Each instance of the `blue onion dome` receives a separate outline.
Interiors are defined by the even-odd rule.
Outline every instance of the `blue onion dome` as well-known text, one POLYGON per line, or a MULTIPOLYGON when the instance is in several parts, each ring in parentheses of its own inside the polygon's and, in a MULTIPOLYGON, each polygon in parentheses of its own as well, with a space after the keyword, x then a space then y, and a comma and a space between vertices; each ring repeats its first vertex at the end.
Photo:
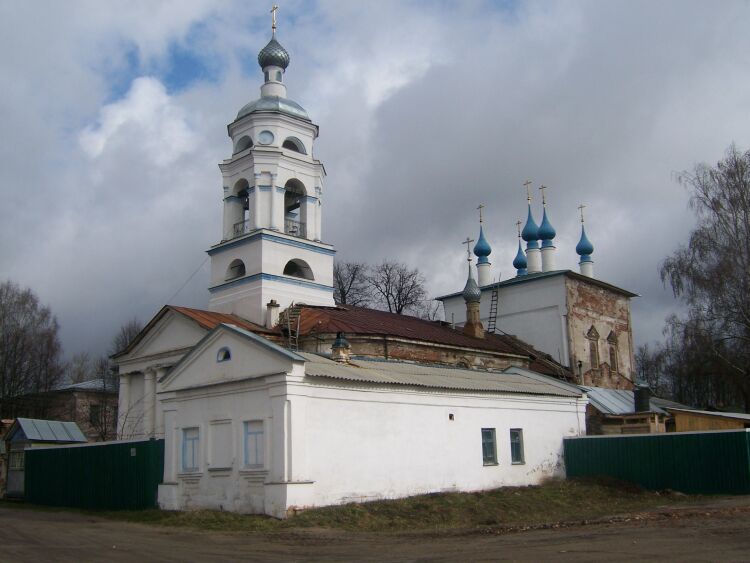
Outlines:
POLYGON ((469 266, 469 273, 467 281, 465 287, 463 291, 463 296, 466 303, 479 303, 481 300, 481 291, 473 277, 471 267, 471 263, 469 266))
POLYGON ((528 208, 528 212, 527 221, 521 233, 523 240, 527 242, 534 242, 539 240, 539 228, 535 222, 532 213, 531 209, 531 205, 529 203, 528 208))
POLYGON ((582 225, 581 237, 576 247, 576 253, 583 258, 590 258, 590 254, 592 254, 594 250, 594 247, 587 237, 585 231, 585 227, 582 225))
POLYGON ((556 236, 556 232, 549 220, 546 213, 546 206, 543 215, 543 219, 538 231, 539 238, 543 241, 542 246, 547 247, 552 246, 552 240, 556 236))
POLYGON ((516 256, 513 262, 513 267, 519 270, 520 275, 522 270, 526 274, 527 263, 527 259, 522 247, 520 240, 519 239, 518 246, 518 251, 516 256))
POLYGON ((482 227, 480 224, 480 234, 478 240, 473 249, 473 253, 478 257, 478 264, 483 264, 488 263, 488 257, 491 253, 491 248, 489 244, 484 236, 482 227))
POLYGON ((267 45, 258 53, 258 62, 262 70, 263 69, 268 66, 276 66, 286 70, 290 62, 290 58, 289 54, 284 48, 276 39, 274 35, 267 45))

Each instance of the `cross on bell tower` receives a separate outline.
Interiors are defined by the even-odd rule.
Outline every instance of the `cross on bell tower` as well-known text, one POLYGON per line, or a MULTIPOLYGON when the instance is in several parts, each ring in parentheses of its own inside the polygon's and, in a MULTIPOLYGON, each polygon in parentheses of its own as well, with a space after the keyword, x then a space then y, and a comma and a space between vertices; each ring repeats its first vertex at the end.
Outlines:
POLYGON ((211 259, 211 278, 209 308, 214 311, 236 314, 258 324, 273 325, 274 315, 267 314, 267 305, 273 300, 283 309, 294 303, 314 305, 333 305, 333 246, 322 242, 321 208, 325 171, 321 162, 313 157, 313 147, 319 131, 302 106, 288 98, 283 76, 290 63, 290 55, 276 38, 276 14, 279 6, 272 7, 272 38, 258 54, 258 62, 264 77, 259 97, 242 107, 227 130, 232 143, 231 156, 219 164, 223 183, 223 226, 221 240, 207 251, 211 259))

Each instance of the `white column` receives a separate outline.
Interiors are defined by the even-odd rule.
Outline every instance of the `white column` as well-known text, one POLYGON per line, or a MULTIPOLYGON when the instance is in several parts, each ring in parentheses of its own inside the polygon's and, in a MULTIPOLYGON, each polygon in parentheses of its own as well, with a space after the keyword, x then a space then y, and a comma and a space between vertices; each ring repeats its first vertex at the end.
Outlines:
POLYGON ((155 396, 154 392, 155 370, 150 368, 145 371, 144 376, 143 419, 143 433, 145 438, 153 437, 154 433, 155 396))
POLYGON ((161 402, 157 392, 160 386, 159 382, 170 368, 164 367, 160 367, 156 369, 156 376, 154 379, 154 394, 155 400, 154 421, 154 436, 157 438, 163 437, 165 429, 161 402))
POLYGON ((271 189, 270 196, 271 200, 270 207, 270 229, 275 230, 279 230, 277 226, 276 212, 277 200, 276 188, 276 184, 277 174, 273 173, 271 176, 271 189))
POLYGON ((322 189, 320 186, 316 186, 315 189, 316 196, 318 200, 315 209, 315 236, 314 240, 318 241, 322 240, 322 189))
POLYGON ((556 269, 555 256, 555 246, 548 246, 546 247, 542 247, 541 252, 542 267, 542 271, 545 272, 552 271, 556 269))
POLYGON ((488 262, 484 262, 486 263, 477 264, 477 284, 481 287, 491 284, 491 271, 490 273, 491 264, 488 262))
POLYGON ((583 275, 592 278, 594 277, 593 266, 594 262, 590 260, 588 261, 583 261, 579 262, 580 272, 583 275))
POLYGON ((261 173, 254 173, 255 180, 255 184, 253 190, 253 205, 254 209, 253 218, 253 224, 255 229, 259 229, 263 226, 261 221, 260 210, 260 199, 259 186, 261 179, 261 173))
POLYGON ((534 273, 538 273, 542 271, 542 263, 539 248, 529 248, 528 245, 526 250, 527 262, 527 270, 529 274, 534 273))
POLYGON ((130 409, 130 374, 121 374, 120 377, 119 396, 118 405, 118 421, 116 431, 116 438, 121 439, 127 437, 129 433, 128 429, 125 427, 130 425, 130 421, 128 420, 128 416, 130 409))

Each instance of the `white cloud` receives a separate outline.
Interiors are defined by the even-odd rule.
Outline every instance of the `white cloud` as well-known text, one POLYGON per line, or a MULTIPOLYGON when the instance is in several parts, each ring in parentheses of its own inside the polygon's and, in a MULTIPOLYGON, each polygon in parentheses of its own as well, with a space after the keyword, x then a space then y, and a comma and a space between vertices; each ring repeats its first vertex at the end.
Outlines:
POLYGON ((91 158, 99 157, 113 139, 131 125, 130 140, 142 146, 146 157, 159 166, 167 166, 173 164, 179 157, 195 148, 197 139, 187 122, 185 109, 176 104, 160 81, 152 77, 140 77, 133 81, 131 88, 123 99, 104 106, 101 110, 98 125, 88 127, 79 135, 81 146, 91 158))

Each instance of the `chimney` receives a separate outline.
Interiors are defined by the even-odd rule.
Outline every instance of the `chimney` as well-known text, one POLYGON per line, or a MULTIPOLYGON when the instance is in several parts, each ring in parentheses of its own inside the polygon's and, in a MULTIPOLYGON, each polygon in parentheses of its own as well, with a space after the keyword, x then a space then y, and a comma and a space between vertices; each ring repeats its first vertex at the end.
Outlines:
POLYGON ((634 389, 634 406, 635 412, 651 412, 650 401, 650 396, 651 398, 650 389, 646 386, 639 386, 634 389))
POLYGON ((331 353, 331 359, 340 363, 349 363, 351 347, 342 332, 338 332, 335 340, 332 346, 331 353))
POLYGON ((279 305, 273 298, 267 305, 266 317, 266 321, 265 326, 270 329, 277 325, 279 320, 279 305))

